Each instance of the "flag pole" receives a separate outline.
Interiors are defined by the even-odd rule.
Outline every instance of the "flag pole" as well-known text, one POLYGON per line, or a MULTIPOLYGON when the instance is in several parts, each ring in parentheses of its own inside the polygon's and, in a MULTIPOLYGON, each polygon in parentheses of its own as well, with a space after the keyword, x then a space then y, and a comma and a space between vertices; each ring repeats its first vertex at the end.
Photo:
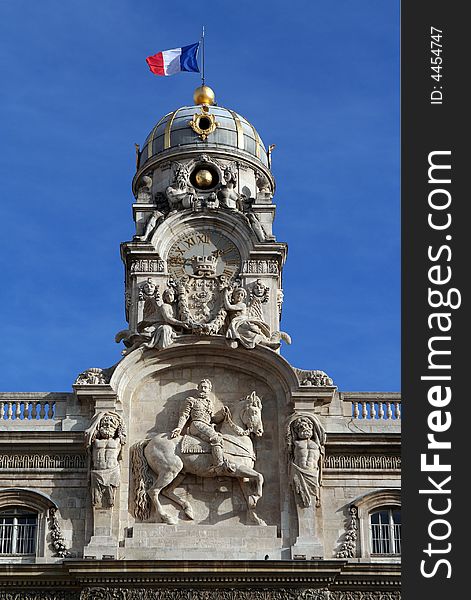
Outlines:
POLYGON ((205 29, 203 24, 202 29, 202 38, 201 36, 202 42, 202 84, 204 87, 205 83, 205 42, 204 44, 205 36, 205 29))

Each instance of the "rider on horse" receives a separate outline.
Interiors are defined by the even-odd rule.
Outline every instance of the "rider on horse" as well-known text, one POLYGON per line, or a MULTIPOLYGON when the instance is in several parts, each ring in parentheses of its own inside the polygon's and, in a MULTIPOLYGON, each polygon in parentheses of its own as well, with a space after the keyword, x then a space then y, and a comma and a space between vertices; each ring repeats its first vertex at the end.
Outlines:
POLYGON ((198 386, 198 397, 188 397, 185 401, 183 409, 179 416, 177 427, 171 433, 172 438, 179 436, 187 421, 191 421, 188 431, 192 435, 210 443, 213 461, 212 471, 219 475, 223 475, 229 472, 234 472, 234 468, 224 456, 222 435, 214 429, 214 422, 220 422, 224 419, 224 415, 215 417, 213 410, 213 404, 209 394, 212 388, 212 382, 208 379, 202 379, 198 386))

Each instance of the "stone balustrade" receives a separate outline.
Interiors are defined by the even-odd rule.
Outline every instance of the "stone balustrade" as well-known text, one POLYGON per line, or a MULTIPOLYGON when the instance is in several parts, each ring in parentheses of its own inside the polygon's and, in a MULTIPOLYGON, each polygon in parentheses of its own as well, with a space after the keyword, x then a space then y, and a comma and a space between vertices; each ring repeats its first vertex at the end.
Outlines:
POLYGON ((39 420, 56 419, 56 401, 38 400, 27 400, 23 401, 14 399, 16 400, 0 400, 0 420, 39 420))
POLYGON ((368 395, 364 398, 360 397, 349 397, 349 395, 344 396, 343 401, 350 404, 349 413, 353 419, 366 420, 400 420, 402 411, 401 402, 401 397, 397 394, 391 394, 392 397, 374 397, 374 395, 368 395))

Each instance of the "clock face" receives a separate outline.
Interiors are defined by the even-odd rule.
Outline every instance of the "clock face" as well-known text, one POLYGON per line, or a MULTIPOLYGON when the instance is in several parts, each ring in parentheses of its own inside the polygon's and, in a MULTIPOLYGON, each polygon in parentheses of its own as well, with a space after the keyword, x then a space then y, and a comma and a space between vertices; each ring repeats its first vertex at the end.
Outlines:
POLYGON ((215 276, 224 275, 230 279, 237 275, 241 267, 241 256, 235 244, 227 237, 214 229, 201 227, 184 233, 177 237, 170 249, 167 260, 169 273, 178 279, 186 275, 205 276, 215 276))

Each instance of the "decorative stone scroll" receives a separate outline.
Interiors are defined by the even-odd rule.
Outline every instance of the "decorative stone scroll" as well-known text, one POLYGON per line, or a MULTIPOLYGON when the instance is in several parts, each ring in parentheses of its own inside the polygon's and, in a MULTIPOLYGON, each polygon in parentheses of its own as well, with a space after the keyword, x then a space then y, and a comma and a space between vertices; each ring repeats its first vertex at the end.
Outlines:
POLYGON ((92 496, 92 503, 95 507, 110 508, 114 506, 115 496, 116 491, 120 484, 120 461, 122 457, 122 447, 126 442, 126 435, 125 426, 121 416, 113 412, 100 412, 94 417, 90 426, 85 432, 85 443, 91 454, 91 466, 90 477, 92 496))
POLYGON ((297 376, 301 386, 308 386, 321 387, 332 386, 334 385, 333 381, 324 371, 318 370, 309 370, 295 369, 297 376))
POLYGON ((288 419, 287 434, 287 451, 289 466, 289 474, 290 482, 294 492, 297 503, 304 508, 311 506, 313 497, 316 507, 320 506, 320 489, 322 482, 322 471, 325 452, 325 444, 326 436, 324 428, 314 415, 302 413, 296 413, 288 419))
POLYGON ((67 549, 65 541, 59 523, 57 516, 57 509, 54 507, 50 507, 49 512, 48 519, 49 529, 51 533, 52 543, 53 548, 56 552, 56 556, 63 558, 70 556, 70 552, 67 549))
POLYGON ((86 456, 82 454, 49 455, 45 454, 14 454, 12 455, 0 455, 0 470, 12 470, 23 469, 34 470, 38 469, 45 470, 82 470, 87 468, 86 460, 86 456))
POLYGON ((147 273, 156 274, 165 272, 165 261, 159 257, 152 259, 135 259, 131 261, 130 268, 130 274, 147 273))
POLYGON ((401 456, 393 455, 356 454, 347 455, 343 454, 330 454, 325 457, 324 466, 325 469, 356 470, 397 470, 401 468, 401 456))
POLYGON ((74 383, 76 385, 103 385, 107 383, 107 379, 104 370, 100 368, 90 368, 83 372, 78 375, 74 383))
POLYGON ((354 558, 356 555, 356 548, 358 528, 358 509, 353 505, 349 507, 350 517, 350 523, 346 531, 345 538, 343 543, 340 549, 337 553, 337 558, 354 558))
POLYGON ((242 273, 245 274, 279 274, 279 266, 277 261, 272 259, 267 260, 245 260, 243 264, 242 273))

